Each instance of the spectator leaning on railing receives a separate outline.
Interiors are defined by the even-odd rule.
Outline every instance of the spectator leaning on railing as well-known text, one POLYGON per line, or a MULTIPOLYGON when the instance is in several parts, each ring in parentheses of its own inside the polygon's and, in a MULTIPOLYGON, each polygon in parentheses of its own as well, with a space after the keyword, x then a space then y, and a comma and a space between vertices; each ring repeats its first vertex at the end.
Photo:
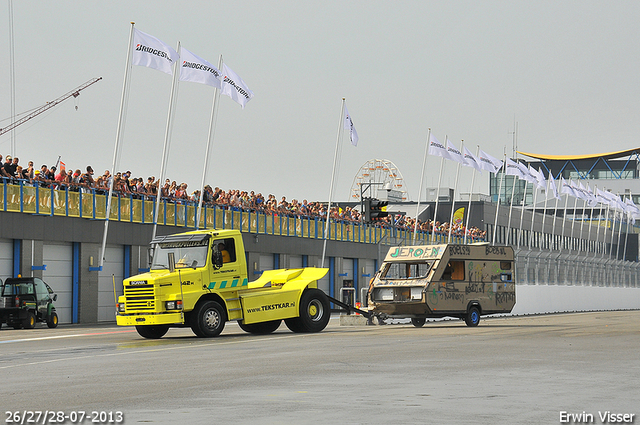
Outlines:
MULTIPOLYGON (((50 169, 45 165, 35 171, 31 160, 27 168, 19 167, 19 159, 6 155, 4 164, 0 155, 0 175, 6 183, 21 181, 26 185, 36 185, 47 188, 52 187, 63 190, 93 192, 104 195, 108 193, 113 178, 114 182, 114 196, 129 196, 135 199, 154 200, 159 192, 161 197, 169 202, 184 204, 198 204, 200 197, 200 191, 196 190, 189 195, 186 183, 178 184, 168 178, 159 190, 159 182, 154 176, 148 177, 145 183, 142 177, 131 178, 131 171, 119 172, 113 177, 107 169, 102 176, 94 178, 92 166, 86 166, 86 172, 82 174, 79 169, 68 173, 62 168, 57 175, 55 166, 50 169)), ((305 199, 301 203, 295 198, 289 202, 284 195, 278 203, 276 195, 270 194, 266 198, 260 193, 243 191, 236 189, 223 190, 218 187, 212 189, 210 185, 205 185, 202 204, 237 211, 254 211, 266 214, 302 218, 314 218, 325 219, 327 215, 327 205, 320 202, 309 202, 305 199)), ((411 217, 397 216, 394 223, 392 215, 369 224, 383 228, 395 227, 404 230, 412 231, 414 227, 423 232, 435 232, 443 235, 449 232, 449 224, 431 220, 421 221, 411 217)), ((361 213, 353 207, 333 205, 329 214, 330 218, 339 222, 356 224, 362 222, 363 218, 361 213)), ((485 238, 486 232, 474 227, 467 229, 460 222, 452 226, 452 235, 459 237, 467 236, 476 239, 485 238)))

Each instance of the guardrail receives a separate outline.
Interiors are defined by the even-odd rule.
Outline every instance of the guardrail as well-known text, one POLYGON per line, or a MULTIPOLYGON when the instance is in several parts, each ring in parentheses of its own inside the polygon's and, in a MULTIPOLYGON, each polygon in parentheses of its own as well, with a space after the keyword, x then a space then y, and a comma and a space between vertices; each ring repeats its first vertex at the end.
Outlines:
MULTIPOLYGON (((76 191, 68 187, 63 189, 35 186, 24 180, 12 182, 2 178, 0 186, 0 211, 44 215, 73 217, 97 220, 106 220, 106 195, 95 189, 80 189, 76 191)), ((284 236, 292 236, 317 239, 324 239, 325 219, 321 217, 288 216, 280 214, 270 214, 260 211, 242 210, 218 205, 210 206, 204 205, 198 228, 236 229, 243 232, 284 236)), ((413 231, 395 228, 385 228, 358 222, 344 222, 331 219, 327 239, 342 241, 374 244, 409 243, 413 240, 413 231)), ((146 224, 152 224, 156 206, 155 197, 145 196, 146 199, 138 199, 136 194, 114 194, 112 199, 109 220, 146 224)), ((195 217, 197 206, 194 201, 177 201, 162 199, 160 205, 157 224, 196 229, 195 217)), ((416 244, 422 244, 430 241, 432 237, 430 232, 417 231, 416 244)), ((446 243, 447 235, 435 234, 435 243, 446 243)), ((463 243, 463 237, 453 237, 453 243, 463 243)))

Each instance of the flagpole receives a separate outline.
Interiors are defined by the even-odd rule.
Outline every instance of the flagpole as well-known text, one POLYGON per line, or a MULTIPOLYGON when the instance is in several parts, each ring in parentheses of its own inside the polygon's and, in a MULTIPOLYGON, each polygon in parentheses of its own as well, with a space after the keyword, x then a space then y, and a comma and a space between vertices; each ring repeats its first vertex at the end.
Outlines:
MULTIPOLYGON (((603 202, 599 201, 600 205, 599 212, 597 228, 596 237, 596 246, 594 252, 594 259, 597 255, 598 251, 599 240, 599 236, 601 224, 602 207, 602 203, 603 202)), ((598 190, 596 185, 595 189, 596 197, 598 196, 598 190)))
POLYGON ((567 193, 566 192, 565 197, 564 211, 563 213, 562 228, 560 244, 560 252, 561 254, 562 250, 564 244, 564 234, 566 219, 567 212, 568 198, 569 194, 567 193))
POLYGON ((106 202, 105 223, 103 234, 100 257, 100 261, 98 269, 101 272, 104 262, 104 260, 110 215, 113 189, 114 189, 116 164, 123 132, 125 111, 128 98, 131 66, 132 44, 135 22, 131 22, 131 26, 129 39, 127 57, 125 67, 125 73, 121 97, 121 102, 114 146, 114 151, 111 172, 111 180, 106 202))
POLYGON ((545 200, 543 216, 541 226, 541 234, 543 238, 543 243, 540 247, 540 251, 544 247, 545 243, 544 244, 546 238, 544 238, 545 230, 545 220, 547 215, 546 211, 548 202, 548 194, 550 183, 550 182, 549 178, 553 179, 552 173, 550 171, 547 178, 547 186, 545 192, 545 200))
MULTIPOLYGON (((625 213, 624 209, 622 209, 620 221, 620 227, 618 236, 618 240, 616 252, 616 260, 620 259, 619 258, 619 252, 621 237, 622 230, 622 226, 624 219, 624 213, 625 213)), ((619 192, 618 194, 618 199, 619 197, 619 192)))
MULTIPOLYGON (((529 250, 531 249, 531 245, 533 237, 535 216, 536 211, 537 199, 537 194, 540 188, 539 188, 538 184, 535 184, 534 189, 534 194, 533 205, 531 223, 530 230, 530 234, 528 242, 528 246, 529 250)), ((538 172, 538 176, 540 174, 539 170, 538 172)), ((539 184, 539 180, 537 180, 538 182, 539 184)), ((546 196, 546 191, 545 194, 546 196)))
POLYGON ((570 247, 571 247, 570 251, 574 249, 572 249, 573 245, 573 238, 575 222, 576 213, 578 197, 576 197, 574 203, 573 216, 571 229, 570 238, 570 247))
MULTIPOLYGON (((455 198, 457 194, 457 187, 459 175, 459 172, 461 164, 462 163, 458 162, 457 166, 455 182, 454 183, 454 191, 453 196, 451 200, 451 211, 449 224, 448 243, 451 243, 451 238, 453 226, 453 220, 455 205, 455 198)), ((462 139, 461 143, 461 147, 460 152, 464 152, 463 151, 464 144, 462 139)))
MULTIPOLYGON (((436 227, 437 215, 439 200, 439 191, 441 183, 442 176, 444 165, 444 157, 442 157, 441 160, 440 172, 439 174, 438 185, 436 189, 436 200, 432 225, 432 238, 433 242, 436 242, 436 227)), ((445 142, 446 140, 446 136, 445 136, 445 142)))
MULTIPOLYGON (((589 221, 588 238, 587 236, 588 245, 587 254, 590 249, 589 247, 591 242, 590 238, 592 231, 592 227, 593 227, 592 223, 593 219, 593 208, 596 206, 590 206, 589 221)), ((597 189, 597 185, 593 187, 595 187, 595 189, 597 189)), ((595 245, 597 248, 597 240, 595 245)), ((595 198, 595 191, 594 193, 594 200, 595 198)), ((595 247, 594 248, 594 253, 595 251, 595 247)), ((581 232, 582 234, 582 229, 581 232)))
MULTIPOLYGON (((464 244, 468 243, 467 242, 467 235, 469 227, 468 228, 469 224, 470 213, 472 198, 473 190, 475 182, 476 169, 474 167, 472 175, 471 188, 469 196, 469 200, 468 204, 467 215, 465 222, 464 231, 464 244)), ((477 158, 479 155, 479 145, 477 145, 476 156, 477 158)), ((470 240, 473 242, 473 239, 470 240)))
MULTIPOLYGON (((207 171, 209 153, 213 143, 215 132, 217 113, 217 105, 219 101, 220 92, 221 90, 214 86, 214 96, 208 132, 208 142, 206 147, 204 161, 202 179, 200 189, 200 193, 196 215, 195 228, 199 229, 200 220, 204 195, 204 188, 207 171)), ((219 55, 218 69, 221 69, 223 60, 222 55, 219 55)), ((203 228, 207 228, 206 223, 203 223, 203 228)))
POLYGON ((517 178, 514 174, 513 179, 513 181, 511 197, 509 210, 508 221, 507 231, 508 233, 506 240, 507 245, 508 245, 510 240, 511 240, 511 233, 512 233, 510 228, 512 212, 513 204, 514 202, 515 186, 517 178))
MULTIPOLYGON (((523 198, 521 206, 521 213, 519 230, 517 242, 517 249, 521 248, 520 247, 520 244, 522 233, 523 224, 524 208, 526 200, 527 183, 528 183, 525 179, 524 191, 523 198)), ((535 201, 534 203, 534 209, 535 207, 535 201)), ((533 187, 533 182, 532 185, 533 187)))
POLYGON ((330 215, 331 203, 336 166, 338 151, 341 137, 341 130, 343 126, 345 102, 345 98, 342 98, 342 103, 341 108, 340 119, 337 134, 336 143, 332 173, 328 204, 327 209, 325 228, 324 235, 323 248, 321 262, 321 268, 324 268, 324 263, 326 251, 327 236, 329 229, 330 215))
POLYGON ((603 250, 602 254, 603 260, 606 256, 606 231, 608 226, 609 218, 608 220, 610 205, 608 199, 607 202, 607 208, 605 216, 605 226, 603 232, 603 250))
POLYGON ((417 230, 418 217, 420 210, 420 202, 422 193, 426 163, 428 155, 428 151, 430 139, 431 130, 429 127, 428 131, 427 140, 425 146, 425 151, 423 160, 423 164, 421 174, 419 191, 417 207, 415 218, 414 226, 414 230, 412 244, 415 245, 417 230))
MULTIPOLYGON (((173 66, 173 75, 167 119, 163 148, 163 153, 162 157, 160 174, 156 199, 156 207, 154 213, 153 223, 152 240, 156 238, 159 212, 161 201, 161 184, 164 184, 164 180, 170 145, 170 139, 172 126, 173 112, 178 84, 179 72, 178 67, 179 61, 175 60, 173 66)), ((177 51, 179 57, 180 54, 180 43, 179 41, 177 51)))
POLYGON ((504 154, 505 161, 503 163, 503 172, 501 176, 498 190, 498 194, 496 207, 495 220, 493 232, 492 245, 495 245, 496 234, 497 230, 498 217, 499 213, 500 200, 500 196, 502 185, 504 180, 504 176, 506 172, 506 151, 504 154))

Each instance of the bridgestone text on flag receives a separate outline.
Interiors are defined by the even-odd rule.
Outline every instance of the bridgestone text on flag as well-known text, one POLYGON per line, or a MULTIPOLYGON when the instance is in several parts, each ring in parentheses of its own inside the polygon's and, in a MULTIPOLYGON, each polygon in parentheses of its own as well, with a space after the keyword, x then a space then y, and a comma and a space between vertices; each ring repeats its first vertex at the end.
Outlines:
POLYGON ((221 89, 221 71, 207 61, 199 57, 186 49, 181 48, 180 75, 180 81, 186 81, 206 84, 221 89))
POLYGON ((163 72, 172 75, 172 64, 179 59, 178 53, 173 49, 158 39, 152 36, 142 32, 134 28, 134 46, 132 54, 132 64, 152 68, 163 72))
POLYGON ((243 80, 224 63, 222 71, 223 73, 222 88, 221 93, 226 95, 241 105, 243 109, 247 102, 252 99, 254 95, 243 80))

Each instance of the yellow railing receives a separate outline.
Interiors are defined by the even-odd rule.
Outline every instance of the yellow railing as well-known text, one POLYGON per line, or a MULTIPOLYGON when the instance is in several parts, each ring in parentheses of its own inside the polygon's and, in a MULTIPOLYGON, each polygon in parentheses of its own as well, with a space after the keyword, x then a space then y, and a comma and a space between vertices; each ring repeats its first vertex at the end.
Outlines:
MULTIPOLYGON (((294 217, 279 215, 272 215, 257 211, 238 211, 216 206, 203 207, 198 227, 195 223, 197 205, 192 202, 180 203, 164 200, 160 204, 158 215, 158 224, 189 228, 205 228, 236 229, 243 232, 320 239, 324 239, 325 225, 323 219, 315 217, 294 217)), ((102 220, 106 220, 107 195, 90 190, 80 192, 67 189, 55 189, 30 185, 23 181, 10 183, 0 178, 0 211, 56 216, 77 217, 102 220)), ((327 239, 372 244, 382 243, 411 244, 413 240, 413 231, 383 228, 360 223, 331 221, 327 239)), ((109 216, 109 220, 146 224, 153 224, 155 201, 138 199, 128 196, 113 196, 109 216)), ((419 231, 416 240, 417 244, 429 242, 431 234, 419 231)), ((436 235, 436 242, 445 242, 445 235, 436 235)), ((453 242, 462 244, 463 238, 456 237, 453 242)))

